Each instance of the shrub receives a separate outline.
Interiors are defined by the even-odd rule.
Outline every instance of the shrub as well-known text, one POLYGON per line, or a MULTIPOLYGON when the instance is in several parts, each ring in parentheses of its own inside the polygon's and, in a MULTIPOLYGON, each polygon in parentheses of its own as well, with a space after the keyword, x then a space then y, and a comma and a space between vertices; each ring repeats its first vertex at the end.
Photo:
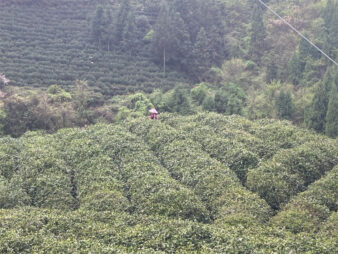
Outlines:
POLYGON ((304 191, 307 186, 318 179, 338 163, 338 153, 336 141, 327 140, 320 142, 309 142, 295 148, 281 151, 278 153, 271 159, 257 168, 249 171, 247 179, 247 186, 253 191, 258 192, 260 196, 264 198, 272 207, 278 209, 281 204, 285 203, 293 196, 299 192, 304 191))
POLYGON ((207 94, 208 90, 207 92, 208 87, 203 83, 200 84, 196 86, 190 91, 190 95, 193 101, 197 103, 197 105, 201 105, 205 98, 206 98, 207 94))
POLYGON ((316 232, 319 228, 320 224, 329 216, 329 211, 337 211, 337 184, 336 180, 338 167, 336 167, 323 176, 322 178, 311 184, 307 190, 297 195, 285 206, 281 212, 271 219, 271 223, 275 226, 284 227, 294 233, 305 232, 316 232))

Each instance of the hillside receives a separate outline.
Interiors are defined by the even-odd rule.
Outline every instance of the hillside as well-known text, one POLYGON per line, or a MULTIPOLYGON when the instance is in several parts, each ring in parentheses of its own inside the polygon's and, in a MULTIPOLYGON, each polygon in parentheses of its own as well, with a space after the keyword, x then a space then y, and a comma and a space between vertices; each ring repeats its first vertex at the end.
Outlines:
MULTIPOLYGON (((100 122, 109 123, 120 120, 121 116, 134 110, 134 103, 128 103, 131 94, 142 92, 150 101, 147 106, 159 108, 161 112, 176 112, 182 114, 211 111, 228 115, 239 114, 253 120, 267 118, 291 120, 294 124, 334 137, 338 135, 338 115, 336 110, 338 103, 338 69, 305 40, 295 33, 284 23, 263 7, 259 1, 209 0, 166 0, 119 1, 115 0, 16 0, 0 2, 0 72, 1 76, 0 85, 0 134, 16 137, 28 130, 43 129, 52 132, 61 128, 87 125, 100 122), (180 102, 184 102, 189 108, 182 113, 180 102), (174 90, 180 90, 176 96, 174 90)), ((315 0, 289 1, 271 0, 266 2, 285 19, 333 58, 337 59, 338 31, 338 2, 334 0, 315 0)))
POLYGON ((294 126, 284 121, 265 120, 251 121, 239 116, 226 116, 213 113, 204 113, 191 116, 180 116, 173 114, 161 114, 160 120, 152 121, 142 117, 111 125, 100 124, 80 129, 64 129, 50 135, 30 131, 18 139, 3 137, 0 141, 0 253, 35 253, 39 252, 58 253, 195 253, 335 253, 337 240, 337 183, 338 141, 294 126))
MULTIPOLYGON (((41 88, 46 88, 51 85, 57 84, 69 89, 77 79, 88 81, 93 90, 108 96, 131 93, 140 90, 150 92, 157 86, 172 88, 176 83, 185 81, 184 75, 168 70, 166 78, 163 78, 163 73, 159 66, 153 63, 152 59, 143 54, 131 55, 116 50, 108 52, 99 50, 97 46, 91 43, 91 23, 97 7, 101 3, 97 1, 75 0, 47 1, 43 0, 17 0, 13 1, 0 1, 0 72, 5 74, 11 81, 11 86, 17 86, 41 88)), ((107 6, 114 12, 118 6, 114 3, 107 6)), ((102 1, 107 3, 110 1, 102 1)))
MULTIPOLYGON (((150 92, 156 87, 170 89, 178 82, 192 83, 203 79, 212 82, 206 73, 210 67, 218 67, 233 58, 247 60, 256 67, 254 75, 262 77, 260 81, 280 80, 284 82, 291 82, 295 85, 311 86, 323 78, 328 63, 307 44, 302 45, 300 37, 293 32, 268 11, 263 9, 257 21, 253 20, 254 1, 210 0, 204 1, 190 0, 183 4, 178 1, 167 1, 168 8, 173 8, 179 15, 178 20, 172 20, 173 24, 161 24, 162 6, 161 1, 144 1, 76 0, 62 1, 39 0, 17 0, 0 2, 0 71, 6 74, 12 85, 42 87, 56 84, 68 87, 77 79, 86 80, 99 91, 107 95, 123 94, 141 90, 150 92), (167 44, 167 76, 163 78, 163 65, 162 47, 167 44), (207 38, 198 38, 201 27, 205 30, 207 38), (291 61, 293 56, 301 57, 297 63, 291 61), (132 20, 128 20, 127 13, 134 16, 132 20), (98 8, 102 8, 104 12, 99 15, 98 8), (121 36, 125 37, 126 42, 121 41, 121 36), (130 4, 125 7, 125 1, 130 4), (256 21, 259 27, 255 29, 256 21)), ((331 14, 325 9, 326 0, 317 1, 311 0, 292 2, 271 0, 268 4, 335 59, 337 31, 332 31, 332 38, 326 38, 331 29, 327 23, 331 14)), ((251 81, 251 86, 255 86, 255 81, 251 81)), ((235 73, 240 76, 245 73, 235 73)))

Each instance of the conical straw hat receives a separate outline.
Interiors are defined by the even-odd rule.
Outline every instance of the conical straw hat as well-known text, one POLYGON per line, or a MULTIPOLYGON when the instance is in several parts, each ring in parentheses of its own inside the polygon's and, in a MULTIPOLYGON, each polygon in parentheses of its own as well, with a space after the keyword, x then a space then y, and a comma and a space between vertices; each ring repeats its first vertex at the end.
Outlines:
POLYGON ((158 114, 158 113, 155 108, 153 108, 149 110, 149 112, 154 114, 158 114))

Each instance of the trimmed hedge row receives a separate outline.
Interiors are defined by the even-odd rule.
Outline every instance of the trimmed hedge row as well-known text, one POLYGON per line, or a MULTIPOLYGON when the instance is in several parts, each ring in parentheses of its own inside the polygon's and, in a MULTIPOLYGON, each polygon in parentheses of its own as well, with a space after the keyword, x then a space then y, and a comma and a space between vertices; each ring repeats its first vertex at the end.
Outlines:
POLYGON ((329 218, 330 222, 324 230, 331 228, 330 233, 316 236, 309 234, 300 234, 296 235, 266 226, 262 227, 258 225, 253 227, 218 225, 206 225, 191 221, 172 219, 162 217, 139 215, 132 216, 122 212, 100 212, 84 210, 72 211, 51 210, 32 208, 21 208, 23 209, 0 210, 0 253, 35 253, 39 252, 54 253, 180 253, 276 253, 334 253, 336 245, 334 233, 337 227, 333 228, 336 217, 329 218))
POLYGON ((87 80, 90 86, 95 86, 96 91, 108 96, 131 93, 140 90, 150 92, 161 84, 161 87, 168 89, 174 87, 176 83, 188 81, 182 75, 168 69, 165 79, 161 70, 150 57, 140 56, 131 56, 121 53, 115 53, 113 48, 110 52, 98 49, 97 45, 91 45, 90 40, 91 23, 98 4, 108 5, 114 16, 119 7, 118 3, 90 1, 46 1, 40 5, 41 0, 27 2, 11 1, 1 1, 0 6, 0 31, 1 35, 0 48, 1 52, 0 59, 0 70, 11 80, 10 84, 17 86, 47 87, 55 83, 64 87, 72 86, 76 79, 87 80))
POLYGON ((274 217, 271 220, 272 225, 285 228, 293 233, 306 232, 315 232, 319 230, 321 223, 329 217, 330 211, 337 212, 338 204, 338 181, 337 183, 338 175, 338 165, 324 176, 309 186, 307 190, 297 195, 274 217))
MULTIPOLYGON (((160 164, 141 140, 127 132, 120 127, 112 126, 97 126, 84 130, 76 129, 62 130, 55 134, 43 137, 37 134, 28 134, 20 139, 21 145, 14 157, 18 159, 17 166, 12 162, 3 166, 8 168, 1 171, 13 176, 0 182, 0 204, 2 208, 7 208, 24 205, 40 207, 64 209, 85 209, 101 211, 129 211, 148 214, 159 214, 168 216, 185 218, 202 221, 209 221, 209 214, 200 199, 190 190, 177 183, 160 164), (13 174, 14 165, 17 169, 13 174)), ((7 149, 2 154, 7 155, 7 149)))
POLYGON ((323 137, 322 141, 311 141, 291 149, 283 150, 279 152, 271 159, 265 162, 256 169, 249 170, 246 184, 252 191, 256 192, 270 204, 273 208, 278 209, 281 205, 285 204, 296 194, 305 190, 307 186, 318 179, 335 166, 338 162, 338 147, 337 140, 332 140, 323 137))
POLYGON ((269 206, 255 194, 252 193, 242 187, 235 174, 230 170, 219 162, 212 158, 202 150, 202 146, 190 139, 189 135, 183 131, 179 131, 158 121, 147 121, 138 119, 128 123, 129 129, 134 133, 143 137, 145 141, 149 144, 154 152, 162 163, 169 171, 172 177, 193 190, 207 205, 211 212, 214 219, 234 215, 240 210, 249 218, 260 221, 266 221, 269 217, 271 212, 269 206))
POLYGON ((177 116, 177 119, 173 121, 173 117, 165 116, 165 121, 175 128, 186 132, 189 136, 191 138, 202 145, 203 150, 208 153, 211 157, 216 159, 234 171, 243 184, 246 182, 246 177, 247 171, 251 168, 256 168, 261 159, 260 157, 252 146, 254 144, 260 144, 259 140, 249 135, 244 131, 228 130, 230 129, 215 132, 215 128, 201 122, 201 116, 185 117, 181 117, 177 116), (196 120, 197 117, 200 120, 196 120))

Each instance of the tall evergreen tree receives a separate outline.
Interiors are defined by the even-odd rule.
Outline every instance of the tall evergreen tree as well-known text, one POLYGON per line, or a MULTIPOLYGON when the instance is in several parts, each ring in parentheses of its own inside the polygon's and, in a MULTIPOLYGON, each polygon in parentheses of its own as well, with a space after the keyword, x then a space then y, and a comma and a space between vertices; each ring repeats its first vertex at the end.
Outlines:
POLYGON ((338 44, 338 1, 334 0, 328 0, 323 12, 324 25, 325 29, 324 36, 325 43, 324 44, 324 48, 331 58, 335 59, 338 55, 338 48, 337 50, 338 44))
POLYGON ((97 8, 96 13, 92 22, 92 29, 91 33, 92 39, 100 48, 100 46, 103 38, 105 26, 104 13, 104 11, 102 7, 101 6, 97 8))
POLYGON ((295 52, 291 58, 288 65, 288 78, 291 83, 295 85, 298 85, 303 77, 303 74, 304 66, 300 60, 298 52, 295 52))
POLYGON ((174 90, 174 91, 170 98, 169 99, 168 103, 169 111, 179 113, 183 115, 188 115, 192 113, 191 104, 188 95, 187 89, 182 85, 178 85, 174 90))
POLYGON ((121 6, 117 15, 117 18, 115 24, 114 40, 117 45, 118 45, 122 42, 123 38, 123 33, 127 24, 128 16, 131 10, 131 8, 129 0, 122 0, 122 2, 121 6))
POLYGON ((266 76, 265 79, 267 83, 271 83, 270 82, 277 79, 278 72, 276 71, 278 71, 277 66, 273 57, 274 56, 270 56, 270 60, 268 65, 267 66, 266 76))
POLYGON ((236 114, 242 114, 242 110, 243 110, 246 99, 246 97, 245 93, 238 85, 231 83, 226 83, 223 88, 216 92, 215 97, 215 108, 218 113, 225 113, 229 115, 236 114))
POLYGON ((251 24, 250 43, 250 49, 249 53, 252 60, 259 63, 265 47, 266 30, 263 21, 263 12, 261 6, 256 3, 255 3, 253 7, 253 11, 251 24))
POLYGON ((104 25, 102 38, 102 42, 108 51, 110 51, 112 42, 113 40, 113 20, 111 12, 108 8, 105 13, 104 20, 104 25))
POLYGON ((174 63, 179 64, 184 68, 186 68, 189 63, 188 62, 189 58, 191 54, 191 48, 192 48, 191 44, 190 35, 187 27, 179 12, 178 12, 173 8, 172 7, 170 14, 170 18, 171 20, 169 28, 171 31, 171 39, 172 47, 173 47, 171 59, 174 63))
POLYGON ((328 108, 326 116, 326 122, 325 131, 326 135, 330 136, 330 137, 334 138, 338 136, 338 88, 337 90, 338 82, 338 75, 336 75, 337 77, 335 81, 332 86, 329 99, 328 108))
POLYGON ((131 55, 134 53, 135 53, 137 43, 137 39, 136 34, 137 36, 137 31, 135 19, 135 15, 131 10, 128 15, 126 24, 123 31, 122 42, 122 47, 125 52, 129 52, 130 56, 131 55))
POLYGON ((158 59, 162 60, 163 66, 163 71, 165 75, 166 71, 167 56, 171 54, 172 46, 170 39, 171 40, 170 18, 169 13, 169 7, 167 3, 168 2, 163 1, 161 5, 161 7, 155 26, 155 33, 152 45, 152 48, 154 52, 158 59))
POLYGON ((184 68, 188 64, 187 60, 191 53, 191 45, 190 36, 186 25, 181 17, 180 13, 175 10, 173 6, 169 6, 166 2, 163 2, 162 7, 157 20, 155 27, 155 34, 153 42, 153 50, 158 60, 163 61, 163 69, 165 74, 166 64, 169 62, 177 64, 184 68))
POLYGON ((204 28, 202 27, 199 32, 198 34, 194 45, 192 55, 193 53, 193 63, 195 71, 201 74, 202 73, 206 71, 211 67, 212 63, 212 52, 211 43, 208 37, 204 28))
MULTIPOLYGON (((308 42, 303 38, 302 38, 299 43, 298 49, 299 53, 299 57, 302 64, 305 67, 307 60, 312 58, 317 59, 321 57, 321 53, 316 49, 308 42)), ((305 34, 306 37, 309 37, 309 35, 305 34)))
POLYGON ((327 111, 328 107, 329 97, 330 90, 332 86, 333 80, 330 70, 328 70, 324 78, 323 82, 320 82, 318 86, 313 99, 310 105, 307 110, 305 117, 306 126, 311 129, 313 129, 319 132, 325 132, 325 127, 327 111))
POLYGON ((277 113, 277 115, 280 119, 284 119, 291 120, 292 118, 293 111, 293 107, 292 96, 290 91, 285 92, 284 90, 281 90, 279 94, 276 98, 275 105, 277 113))

